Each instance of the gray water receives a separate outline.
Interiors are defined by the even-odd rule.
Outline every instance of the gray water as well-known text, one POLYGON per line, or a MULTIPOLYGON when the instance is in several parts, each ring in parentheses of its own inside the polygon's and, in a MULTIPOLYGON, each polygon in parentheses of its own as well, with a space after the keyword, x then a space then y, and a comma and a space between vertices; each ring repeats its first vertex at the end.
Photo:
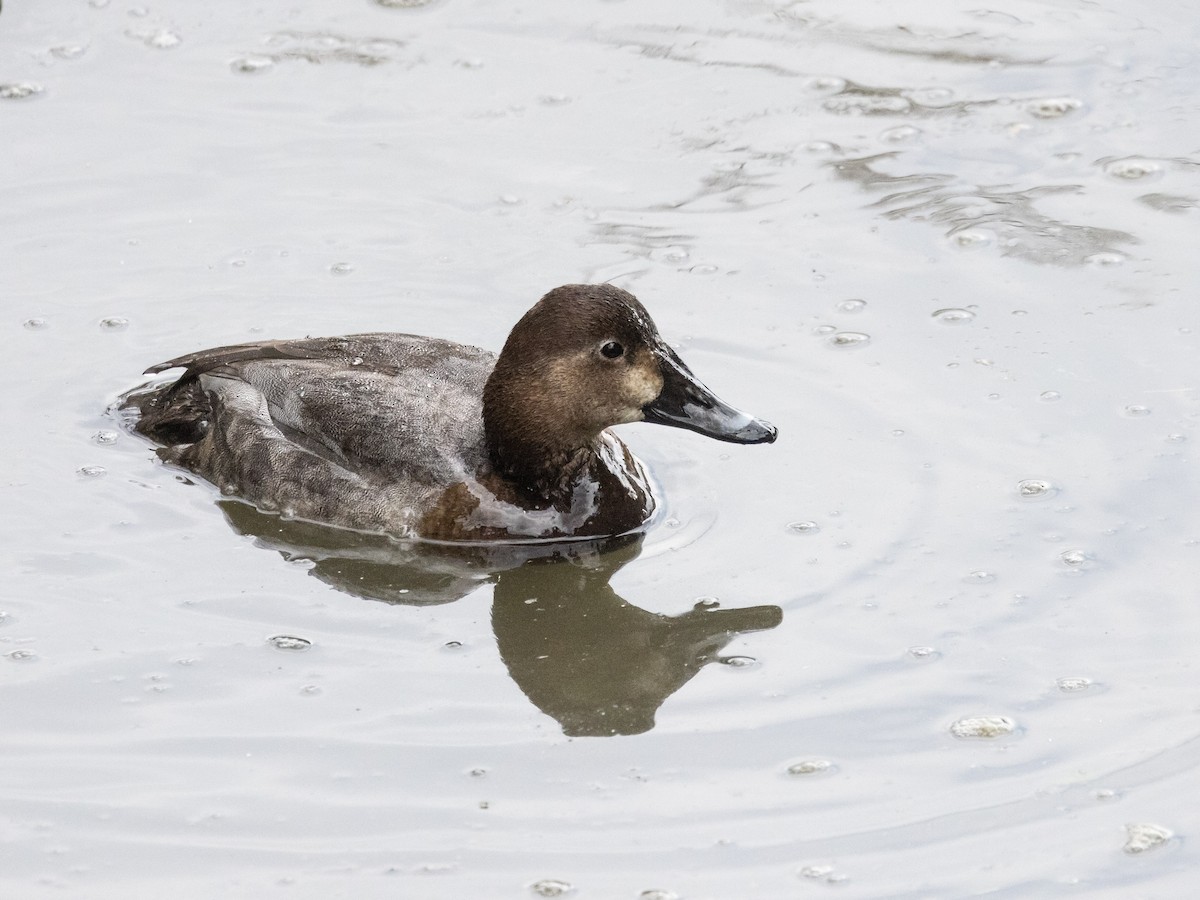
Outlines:
POLYGON ((1066 0, 914 3, 393 0, 278 3, 9 0, 0 16, 0 269, 6 384, 0 615, 0 896, 108 898, 748 898, 1183 898, 1196 886, 1200 526, 1197 229, 1200 199, 1200 10, 1194 4, 1066 0), (692 367, 718 394, 780 426, 772 447, 733 447, 648 424, 619 429, 660 481, 665 509, 642 544, 514 570, 483 563, 419 584, 374 547, 321 547, 164 466, 106 410, 150 365, 189 350, 252 339, 396 329, 497 349, 524 308, 557 283, 606 280, 636 292, 692 367))

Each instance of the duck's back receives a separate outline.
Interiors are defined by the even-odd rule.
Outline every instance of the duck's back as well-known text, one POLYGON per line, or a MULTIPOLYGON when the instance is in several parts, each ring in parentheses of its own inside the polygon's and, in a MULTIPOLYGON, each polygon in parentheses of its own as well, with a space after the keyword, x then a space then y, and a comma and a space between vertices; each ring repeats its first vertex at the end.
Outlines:
POLYGON ((162 387, 141 401, 140 431, 169 447, 163 455, 258 506, 335 524, 401 533, 446 486, 476 477, 486 459, 482 418, 482 393, 496 358, 487 351, 446 341, 408 335, 379 333, 338 338, 240 345, 187 355, 154 368, 187 368, 177 383, 162 387))

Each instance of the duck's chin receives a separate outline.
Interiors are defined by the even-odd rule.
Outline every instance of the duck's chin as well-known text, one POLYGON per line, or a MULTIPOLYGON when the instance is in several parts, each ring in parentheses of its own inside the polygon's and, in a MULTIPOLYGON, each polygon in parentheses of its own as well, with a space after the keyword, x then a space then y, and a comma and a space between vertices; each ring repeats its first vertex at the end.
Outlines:
POLYGON ((601 431, 603 433, 608 429, 616 426, 646 421, 646 416, 642 407, 634 407, 622 411, 612 416, 601 431))

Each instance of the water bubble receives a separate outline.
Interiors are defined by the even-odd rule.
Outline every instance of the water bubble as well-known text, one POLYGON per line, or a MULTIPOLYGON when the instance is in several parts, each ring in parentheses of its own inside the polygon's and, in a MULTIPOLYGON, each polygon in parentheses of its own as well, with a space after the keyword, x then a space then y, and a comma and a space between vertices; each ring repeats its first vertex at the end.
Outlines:
POLYGON ((810 865, 802 867, 798 870, 798 874, 802 877, 816 879, 826 877, 834 872, 834 867, 830 865, 810 865))
POLYGON ((429 5, 434 0, 375 0, 378 6, 389 8, 417 8, 429 5))
POLYGON ((1059 392, 1051 390, 1042 392, 1039 396, 1039 399, 1045 402, 1055 402, 1061 400, 1062 396, 1059 392))
POLYGON ((1099 801, 1106 801, 1119 798, 1120 795, 1118 791, 1111 789, 1098 789, 1093 793, 1094 798, 1099 801))
POLYGON ((805 150, 812 153, 822 153, 831 152, 837 148, 833 143, 826 141, 813 141, 804 145, 805 150))
POLYGON ((557 897, 564 896, 574 891, 574 886, 570 883, 562 880, 554 879, 544 879, 530 885, 530 890, 539 896, 546 897, 557 897))
POLYGON ((796 521, 787 524, 786 529, 791 533, 805 535, 815 534, 819 532, 820 528, 818 524, 812 521, 796 521))
POLYGON ((674 891, 659 889, 650 889, 641 892, 638 896, 639 900, 680 900, 680 895, 674 891))
POLYGON ((895 96, 842 95, 829 98, 822 104, 825 110, 834 114, 851 115, 895 115, 909 112, 913 106, 912 101, 904 97, 895 96))
POLYGON ((822 325, 814 328, 812 333, 820 335, 832 334, 837 330, 835 326, 829 325, 822 325))
POLYGON ((539 100, 543 105, 552 106, 564 105, 570 103, 572 99, 570 96, 560 93, 555 93, 540 96, 539 100))
POLYGON ((893 429, 890 434, 894 437, 900 437, 904 436, 906 432, 902 429, 893 429))
POLYGON ((699 610, 712 610, 717 608, 721 605, 719 599, 715 597, 700 597, 694 603, 694 609, 699 610))
POLYGON ((97 478, 102 477, 107 474, 106 468, 98 465, 85 465, 77 468, 77 474, 86 478, 97 478))
POLYGON ((146 46, 157 49, 170 49, 180 44, 182 40, 180 36, 175 32, 169 29, 164 28, 145 35, 138 35, 146 46))
POLYGON ((1173 833, 1164 827, 1148 823, 1131 823, 1126 825, 1127 839, 1123 849, 1126 854, 1139 854, 1156 848, 1171 839, 1173 833))
POLYGON ((945 308, 934 311, 931 317, 940 323, 950 325, 959 325, 966 324, 974 320, 976 314, 970 310, 959 308, 945 308))
POLYGON ((1060 560, 1066 565, 1073 568, 1078 568, 1086 565, 1089 560, 1088 555, 1082 551, 1075 549, 1063 551, 1060 555, 1060 560))
POLYGON ((276 648, 281 650, 294 651, 304 651, 310 648, 312 645, 311 641, 300 637, 288 635, 276 635, 268 638, 267 642, 276 648))
POLYGON ((273 67, 275 63, 274 59, 264 56, 252 56, 239 57, 230 62, 230 69, 236 73, 247 74, 251 74, 265 71, 273 67))
POLYGON ((814 880, 823 880, 826 884, 835 885, 846 882, 849 878, 845 874, 836 872, 831 865, 823 864, 819 865, 806 865, 797 870, 797 875, 804 878, 814 880))
POLYGON ((321 688, 316 685, 309 684, 301 687, 299 692, 305 696, 315 696, 321 694, 322 692, 321 688))
POLYGON ((1086 264, 1103 267, 1113 266, 1122 264, 1126 258, 1124 254, 1113 252, 1101 252, 1087 256, 1083 259, 1086 264))
POLYGON ((922 134, 921 129, 911 125, 901 125, 887 129, 880 133, 879 137, 882 141, 890 143, 902 143, 914 140, 922 134))
POLYGON ((836 765, 828 759, 806 759, 787 766, 787 774, 793 776, 806 776, 828 774, 836 771, 836 765))
MULTIPOLYGON (((412 871, 416 874, 423 875, 440 875, 455 872, 458 867, 455 863, 424 863, 414 867, 412 871)), ((486 802, 481 802, 481 808, 487 808, 486 802)), ((392 872, 397 871, 392 868, 392 872)))
POLYGON ((66 44, 50 48, 50 53, 58 59, 69 60, 78 58, 83 55, 87 48, 85 45, 75 44, 66 44))
POLYGON ((116 442, 119 436, 117 432, 109 430, 101 430, 94 433, 91 438, 92 442, 101 445, 108 445, 116 442))
POLYGON ((756 667, 759 661, 753 657, 741 655, 732 655, 734 656, 718 657, 717 662, 732 668, 745 669, 756 667))
POLYGON ((1065 677, 1057 679, 1056 684, 1059 691, 1065 693, 1073 693, 1085 691, 1092 686, 1093 683, 1091 679, 1084 677, 1065 677))
POLYGON ((817 76, 807 80, 805 84, 805 88, 813 93, 825 95, 835 94, 843 91, 846 87, 846 81, 840 77, 832 76, 817 76))
POLYGON ((690 252, 687 247, 675 245, 665 247, 656 249, 650 253, 650 257, 655 260, 670 263, 681 263, 686 261, 690 256, 690 252))
POLYGON ((345 262, 338 262, 333 264, 329 268, 330 272, 335 275, 344 275, 349 274, 354 271, 352 264, 345 262))
POLYGON ((37 317, 33 317, 23 321, 23 327, 28 330, 43 330, 49 327, 49 322, 45 318, 37 317))
POLYGON ((1131 417, 1142 417, 1150 415, 1152 411, 1150 408, 1142 405, 1130 405, 1125 407, 1124 412, 1125 415, 1131 417))
POLYGON ((1050 482, 1040 479, 1026 479, 1018 482, 1017 493, 1022 499, 1031 500, 1045 499, 1056 494, 1058 489, 1050 482))
POLYGON ((670 517, 663 522, 664 526, 668 528, 678 528, 682 523, 678 518, 674 517, 670 517))
POLYGON ((41 93, 43 89, 42 86, 31 82, 20 82, 16 83, 0 83, 0 99, 24 99, 41 93))
POLYGON ((5 658, 15 661, 31 661, 36 659, 36 652, 31 649, 16 649, 5 654, 5 658))
POLYGON ((864 346, 871 340, 868 334, 856 332, 839 332, 829 337, 829 342, 832 346, 840 348, 848 348, 864 346))
POLYGON ((963 580, 967 583, 976 584, 986 584, 994 582, 997 579, 995 573, 982 570, 971 571, 963 580))
POLYGON ((962 739, 992 739, 1012 734, 1016 728, 1015 720, 1005 716, 977 716, 959 719, 950 726, 951 733, 956 737, 962 739))
POLYGON ((865 300, 859 299, 847 299, 837 304, 837 309, 842 312, 847 313, 857 313, 862 311, 867 305, 865 300))
POLYGON ((950 236, 952 241, 958 246, 964 248, 971 248, 987 246, 993 243, 995 239, 995 234, 987 229, 967 228, 953 232, 950 236))
POLYGON ((1032 101, 1025 106, 1029 113, 1037 118, 1048 119, 1059 118, 1080 110, 1083 106, 1082 102, 1077 99, 1069 97, 1059 97, 1055 98, 1045 98, 1032 101))
POLYGON ((128 318, 120 316, 105 317, 99 320, 99 327, 104 330, 111 331, 123 330, 129 326, 130 322, 128 318))
POLYGON ((467 775, 474 778, 480 778, 486 776, 489 770, 485 767, 473 767, 467 771, 467 775))
POLYGON ((1104 172, 1114 178, 1127 181, 1153 179, 1164 174, 1162 165, 1155 161, 1137 157, 1129 157, 1108 162, 1104 167, 1104 172))
POLYGON ((915 90, 909 93, 921 105, 933 105, 942 104, 954 98, 954 93, 953 89, 946 87, 932 87, 915 90))
POLYGON ((714 265, 702 264, 694 266, 689 269, 689 273, 700 275, 709 275, 714 274, 718 271, 718 267, 714 265))
POLYGON ((907 654, 915 660, 922 661, 930 661, 935 660, 941 657, 941 653, 936 648, 927 646, 916 646, 908 648, 907 654))
POLYGON ((459 650, 464 646, 461 641, 451 640, 442 645, 442 650, 452 651, 459 650))
POLYGON ((1187 435, 1180 433, 1171 433, 1166 436, 1166 441, 1174 443, 1181 443, 1187 441, 1187 435))

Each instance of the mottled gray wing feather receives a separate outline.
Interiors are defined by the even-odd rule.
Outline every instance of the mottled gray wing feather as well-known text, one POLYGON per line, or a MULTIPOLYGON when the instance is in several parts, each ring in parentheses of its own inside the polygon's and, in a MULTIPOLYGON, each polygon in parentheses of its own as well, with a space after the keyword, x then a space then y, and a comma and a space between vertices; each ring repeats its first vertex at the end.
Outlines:
POLYGON ((481 400, 483 387, 494 363, 494 355, 472 347, 404 335, 364 335, 340 340, 344 346, 324 358, 243 359, 224 363, 212 374, 222 377, 235 376, 263 394, 273 423, 287 436, 369 480, 388 482, 405 480, 428 486, 449 485, 474 472, 484 459, 481 400))

